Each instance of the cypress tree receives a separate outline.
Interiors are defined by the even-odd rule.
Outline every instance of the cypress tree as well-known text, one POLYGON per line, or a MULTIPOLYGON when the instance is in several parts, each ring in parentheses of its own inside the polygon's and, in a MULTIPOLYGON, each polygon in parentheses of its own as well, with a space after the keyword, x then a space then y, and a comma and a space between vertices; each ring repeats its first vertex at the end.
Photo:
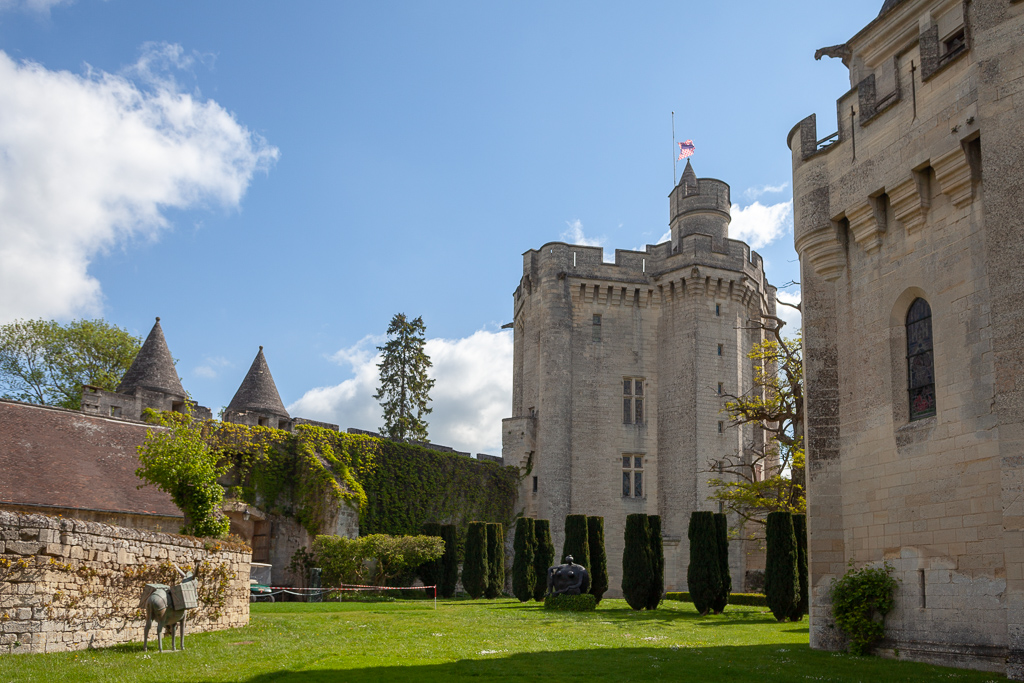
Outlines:
POLYGON ((519 517, 516 524, 514 543, 514 555, 512 583, 513 595, 522 602, 526 602, 533 597, 536 581, 536 573, 534 565, 534 559, 536 543, 534 524, 534 519, 526 517, 519 517))
POLYGON ((714 515, 721 585, 720 591, 712 607, 713 612, 718 615, 723 611, 728 603, 732 587, 729 558, 728 523, 726 514, 718 513, 714 515))
POLYGON ((806 520, 806 514, 793 514, 792 517, 797 549, 797 570, 800 588, 798 604, 790 614, 790 621, 799 621, 803 615, 808 614, 809 602, 808 589, 807 535, 806 520))
MULTIPOLYGON (((444 557, 443 555, 435 560, 425 563, 418 568, 417 573, 425 586, 435 586, 439 596, 440 594, 440 585, 443 579, 444 567, 444 557)), ((436 523, 427 523, 423 525, 423 535, 430 536, 441 537, 441 525, 436 523)), ((434 588, 426 591, 428 597, 433 597, 434 588)))
POLYGON ((487 523, 488 574, 488 584, 484 595, 490 599, 502 596, 505 584, 505 561, 504 538, 504 526, 499 523, 487 523))
POLYGON ((454 597, 459 575, 457 533, 455 525, 443 525, 440 530, 442 538, 445 542, 445 551, 442 558, 443 564, 443 572, 439 590, 442 597, 449 598, 454 597))
POLYGON ((797 543, 793 528, 792 514, 788 512, 771 512, 766 518, 766 556, 765 585, 766 603, 778 621, 784 621, 793 611, 800 602, 800 585, 797 567, 797 543))
POLYGON ((543 602, 547 589, 547 577, 548 569, 554 564, 555 550, 550 533, 550 521, 545 519, 536 519, 534 523, 536 546, 534 561, 536 580, 533 597, 536 601, 543 602))
POLYGON ((647 515, 642 513, 627 514, 624 536, 623 573, 621 586, 625 599, 632 609, 641 610, 648 606, 654 568, 651 553, 650 531, 647 515))
POLYGON ((588 533, 587 519, 586 515, 574 515, 566 515, 565 522, 565 537, 560 561, 565 564, 567 556, 572 555, 575 563, 580 565, 590 571, 590 559, 588 533))
POLYGON ((650 540, 650 549, 652 565, 652 577, 647 606, 649 610, 656 609, 661 601, 664 593, 664 555, 660 515, 649 515, 648 520, 650 540))
POLYGON ((603 595, 609 587, 606 550, 605 550, 603 517, 589 516, 587 520, 589 553, 591 565, 590 572, 590 593, 594 595, 597 603, 601 601, 603 595))
POLYGON ((709 511, 693 511, 691 515, 688 529, 689 547, 689 563, 687 571, 687 582, 690 595, 698 612, 705 616, 712 608, 721 591, 721 577, 718 556, 718 547, 713 513, 709 511))
POLYGON ((463 586, 469 596, 474 599, 478 599, 484 595, 487 589, 489 576, 487 523, 474 521, 469 523, 467 532, 462 577, 463 586))

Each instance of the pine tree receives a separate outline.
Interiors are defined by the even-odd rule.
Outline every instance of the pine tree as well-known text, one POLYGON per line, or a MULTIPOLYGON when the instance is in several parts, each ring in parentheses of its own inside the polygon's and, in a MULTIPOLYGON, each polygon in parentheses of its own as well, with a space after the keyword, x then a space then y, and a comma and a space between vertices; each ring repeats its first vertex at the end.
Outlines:
POLYGON ((442 559, 444 568, 440 586, 440 596, 447 598, 454 597, 459 576, 457 534, 455 525, 442 525, 441 530, 441 536, 445 543, 445 552, 442 559))
POLYGON ((802 514, 794 514, 792 518, 797 548, 797 570, 800 588, 798 604, 790 614, 790 621, 798 621, 809 611, 807 547, 807 539, 806 516, 802 514))
POLYGON ((474 521, 469 523, 466 539, 462 578, 463 587, 471 598, 476 599, 483 597, 487 589, 489 581, 488 542, 487 523, 474 521))
POLYGON ((642 513, 627 514, 624 536, 623 573, 621 586, 625 599, 632 609, 641 610, 648 606, 652 589, 652 579, 655 568, 655 564, 651 556, 650 530, 647 515, 642 513))
POLYGON ((431 412, 429 393, 435 381, 428 378, 427 371, 433 365, 425 351, 425 326, 420 316, 409 322, 402 312, 392 318, 387 331, 388 341, 378 349, 382 354, 382 360, 378 365, 380 376, 380 388, 373 398, 379 401, 383 410, 384 425, 380 430, 387 438, 398 441, 428 441, 427 422, 422 418, 431 412))
POLYGON ((581 593, 589 592, 590 584, 589 574, 591 562, 590 558, 587 519, 586 515, 567 515, 565 522, 565 537, 562 554, 562 563, 565 563, 570 555, 574 558, 574 563, 583 566, 588 571, 588 578, 581 587, 581 593))
POLYGON ((609 587, 609 581, 604 536, 604 518, 597 516, 587 516, 589 554, 591 563, 590 574, 590 593, 594 595, 597 603, 601 601, 603 595, 609 587))
POLYGON ((792 514, 788 512, 773 512, 768 514, 766 522, 766 556, 765 585, 766 603, 778 621, 784 621, 793 611, 800 602, 800 583, 797 568, 797 544, 794 532, 792 514))
MULTIPOLYGON (((444 555, 434 560, 426 563, 420 566, 417 572, 425 586, 436 586, 436 589, 432 589, 427 591, 428 597, 433 597, 434 590, 440 595, 440 587, 443 579, 444 571, 444 555)), ((442 537, 441 529, 441 525, 436 523, 425 523, 423 526, 423 535, 428 536, 442 537)))
POLYGON ((719 594, 712 607, 713 613, 718 614, 722 613, 728 603, 732 588, 731 575, 729 563, 728 521, 726 513, 718 513, 714 515, 721 585, 719 594))
POLYGON ((650 551, 652 566, 651 583, 647 606, 649 610, 656 609, 661 602, 664 592, 664 555, 660 515, 649 515, 648 520, 650 543, 650 551))
POLYGON ((522 602, 528 601, 533 597, 536 581, 536 573, 534 565, 534 560, 536 545, 534 522, 533 518, 519 517, 516 524, 514 543, 514 554, 512 586, 514 596, 522 602))
POLYGON ((535 601, 543 602, 547 589, 547 579, 548 569, 553 566, 555 555, 555 550, 550 533, 550 521, 545 519, 538 519, 534 521, 536 548, 534 559, 534 564, 536 576, 536 582, 533 594, 535 601))
POLYGON ((718 556, 718 545, 715 529, 714 514, 709 511, 693 511, 691 515, 688 531, 689 545, 689 563, 687 571, 687 586, 696 609, 702 615, 706 615, 712 608, 721 590, 721 577, 718 556))
POLYGON ((488 582, 485 595, 489 600, 502 596, 505 584, 505 562, 504 539, 504 526, 499 523, 487 523, 488 582))

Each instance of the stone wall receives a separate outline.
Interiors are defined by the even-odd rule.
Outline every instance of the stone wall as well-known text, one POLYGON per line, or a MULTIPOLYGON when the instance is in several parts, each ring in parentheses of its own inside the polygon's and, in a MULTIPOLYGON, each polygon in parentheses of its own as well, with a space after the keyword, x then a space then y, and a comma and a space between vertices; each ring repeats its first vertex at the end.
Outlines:
POLYGON ((0 511, 0 653, 32 653, 68 651, 142 641, 145 623, 144 612, 137 606, 145 583, 177 583, 174 563, 184 571, 195 571, 199 579, 200 608, 190 612, 185 632, 189 633, 245 626, 249 619, 248 587, 250 551, 246 546, 41 515, 0 511))

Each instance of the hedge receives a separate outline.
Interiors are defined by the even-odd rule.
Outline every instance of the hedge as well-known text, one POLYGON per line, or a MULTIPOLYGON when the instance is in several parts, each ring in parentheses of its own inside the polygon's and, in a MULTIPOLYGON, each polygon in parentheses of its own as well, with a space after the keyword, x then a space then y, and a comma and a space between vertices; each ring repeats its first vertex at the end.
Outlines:
MULTIPOLYGON (((766 599, 763 594, 751 593, 730 593, 730 604, 767 607, 766 599)), ((689 592, 667 592, 664 599, 685 602, 693 602, 689 592)))
POLYGON ((555 550, 550 533, 550 521, 545 519, 538 519, 533 521, 536 541, 536 548, 534 558, 534 564, 536 576, 536 583, 534 589, 534 599, 539 602, 543 601, 547 590, 547 577, 548 569, 553 566, 555 550))
POLYGON ((609 584, 604 535, 604 518, 597 516, 587 516, 589 554, 592 566, 590 570, 590 593, 595 596, 597 603, 601 601, 603 594, 607 591, 609 584))
POLYGON ((798 555, 797 544, 793 526, 792 514, 788 512, 770 512, 766 520, 766 547, 765 592, 769 607, 778 621, 785 621, 799 604, 800 596, 800 583, 797 569, 798 555))
POLYGON ((499 597, 503 594, 505 585, 505 565, 504 526, 499 523, 487 523, 488 583, 484 595, 490 599, 499 597))
POLYGON ((485 595, 488 584, 489 576, 487 523, 475 521, 469 524, 466 539, 465 556, 462 573, 462 580, 463 586, 469 596, 474 599, 478 599, 485 595))
POLYGON ((804 615, 809 613, 807 547, 807 538, 806 515, 802 514, 793 514, 794 533, 797 545, 797 568, 800 590, 798 603, 790 615, 790 621, 799 621, 804 615))
POLYGON ((653 576, 655 566, 651 556, 650 528, 647 515, 642 513, 627 514, 624 535, 623 570, 621 586, 624 597, 632 609, 639 610, 647 608, 651 599, 653 576))
POLYGON ((522 602, 526 602, 533 597, 536 581, 536 574, 534 564, 534 558, 536 547, 536 540, 534 528, 534 519, 526 517, 517 518, 513 548, 514 556, 512 575, 512 585, 513 595, 522 602))
POLYGON ((544 601, 544 608, 551 610, 580 612, 578 611, 595 611, 597 602, 595 596, 588 593, 572 595, 563 594, 547 596, 544 601))
POLYGON ((693 511, 691 515, 688 528, 689 550, 689 561, 687 569, 687 585, 694 599, 694 605, 702 616, 712 610, 721 593, 721 577, 718 556, 718 544, 713 512, 707 511, 693 511))
POLYGON ((721 585, 720 590, 712 608, 715 614, 721 614, 729 602, 729 597, 732 590, 732 585, 729 561, 728 522, 726 514, 717 512, 714 516, 721 585))

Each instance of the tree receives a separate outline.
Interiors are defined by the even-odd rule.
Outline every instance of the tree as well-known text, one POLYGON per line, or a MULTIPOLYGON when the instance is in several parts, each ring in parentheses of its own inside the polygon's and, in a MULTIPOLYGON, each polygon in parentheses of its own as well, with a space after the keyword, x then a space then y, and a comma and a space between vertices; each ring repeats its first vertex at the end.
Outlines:
POLYGON ((415 536, 394 536, 382 534, 375 534, 353 539, 333 535, 320 535, 315 538, 312 546, 315 560, 324 572, 324 579, 330 586, 345 583, 388 585, 407 579, 425 564, 442 556, 444 552, 444 542, 440 537, 423 535, 415 536), (374 572, 369 573, 370 566, 374 572))
POLYGON ((387 331, 388 341, 377 349, 384 355, 378 366, 380 373, 380 389, 373 397, 380 402, 383 412, 384 426, 380 429, 387 438, 399 441, 428 441, 427 422, 422 418, 431 412, 429 393, 435 382, 427 376, 427 370, 433 365, 425 351, 425 326, 420 316, 409 322, 404 313, 399 313, 392 318, 387 331))
POLYGON ((661 523, 661 517, 657 515, 649 515, 648 519, 650 546, 650 553, 652 566, 651 583, 648 598, 647 608, 651 610, 656 609, 661 602, 664 592, 664 556, 661 523))
POLYGON ((504 526, 500 523, 487 523, 487 534, 488 580, 485 596, 490 600, 501 596, 505 585, 505 567, 504 526))
POLYGON ((806 510, 805 496, 802 364, 802 346, 800 337, 786 338, 781 335, 782 320, 771 316, 764 316, 776 324, 754 323, 756 328, 767 331, 768 339, 755 345, 748 356, 755 364, 753 387, 741 396, 726 394, 725 409, 733 425, 754 424, 761 428, 764 438, 748 444, 735 455, 708 462, 709 471, 719 475, 709 480, 709 485, 715 490, 710 499, 720 501, 743 519, 763 525, 767 514, 774 511, 802 513, 806 510))
POLYGON ((512 586, 514 596, 522 602, 527 602, 533 597, 536 581, 536 574, 534 563, 536 541, 533 518, 521 517, 517 519, 514 542, 514 554, 512 586))
POLYGON ((691 515, 688 528, 689 550, 689 562, 687 570, 687 586, 696 609, 701 615, 705 615, 713 609, 721 591, 721 579, 716 530, 713 513, 709 511, 693 511, 691 515))
POLYGON ((767 545, 765 577, 765 587, 766 603, 778 621, 783 621, 791 615, 800 602, 800 583, 797 568, 798 553, 791 512, 776 511, 768 514, 766 524, 766 541, 767 545))
POLYGON ((138 448, 140 466, 136 471, 137 476, 170 495, 174 503, 184 513, 185 524, 180 533, 202 537, 223 537, 229 532, 229 519, 220 511, 225 491, 217 480, 229 470, 230 464, 220 464, 220 452, 208 446, 202 433, 201 424, 193 420, 188 414, 160 414, 159 423, 164 429, 148 429, 145 441, 138 448))
POLYGON ((587 523, 590 560, 591 564, 590 573, 590 593, 595 596, 597 604, 601 601, 603 595, 609 587, 609 583, 604 535, 604 518, 599 516, 587 516, 587 523))
POLYGON ((444 568, 440 589, 441 596, 447 598, 454 597, 459 575, 457 539, 457 533, 455 525, 442 525, 441 530, 441 537, 445 543, 445 551, 442 559, 444 568))
POLYGON ((797 570, 800 589, 798 603, 790 615, 790 621, 799 621, 804 615, 809 613, 809 581, 807 557, 807 536, 806 515, 795 513, 792 517, 797 549, 797 570))
MULTIPOLYGON (((440 587, 443 580, 444 570, 444 553, 426 562, 418 568, 417 572, 425 586, 435 586, 438 594, 440 593, 440 587)), ((423 526, 423 536, 442 538, 441 525, 437 523, 425 523, 423 526)), ((428 590, 428 598, 432 592, 428 590)))
POLYGON ((721 582, 720 592, 712 608, 715 615, 723 612, 728 602, 732 587, 731 574, 729 564, 728 519, 724 513, 717 513, 714 515, 719 564, 719 571, 721 582))
POLYGON ((534 591, 534 601, 542 602, 547 591, 547 578, 548 570, 553 564, 555 556, 555 550, 550 533, 550 521, 545 519, 536 519, 534 523, 535 536, 537 544, 534 559, 534 566, 537 579, 534 591))
POLYGON ((487 589, 489 580, 488 543, 487 523, 475 521, 469 523, 466 539, 465 550, 465 556, 462 573, 462 582, 464 588, 471 598, 476 599, 483 597, 487 589))
POLYGON ((565 519, 565 534, 561 559, 563 563, 567 561, 567 557, 571 555, 576 563, 590 571, 590 558, 587 519, 586 515, 567 515, 565 519))
POLYGON ((655 567, 651 554, 651 546, 648 516, 642 513, 627 514, 624 536, 622 591, 627 602, 631 608, 638 611, 648 606, 652 589, 652 579, 655 567))
POLYGON ((114 392, 141 347, 141 340, 122 329, 103 320, 74 320, 66 325, 39 319, 35 320, 20 320, 0 326, 0 390, 3 398, 57 406, 72 409, 80 409, 82 385, 86 384, 114 392))

